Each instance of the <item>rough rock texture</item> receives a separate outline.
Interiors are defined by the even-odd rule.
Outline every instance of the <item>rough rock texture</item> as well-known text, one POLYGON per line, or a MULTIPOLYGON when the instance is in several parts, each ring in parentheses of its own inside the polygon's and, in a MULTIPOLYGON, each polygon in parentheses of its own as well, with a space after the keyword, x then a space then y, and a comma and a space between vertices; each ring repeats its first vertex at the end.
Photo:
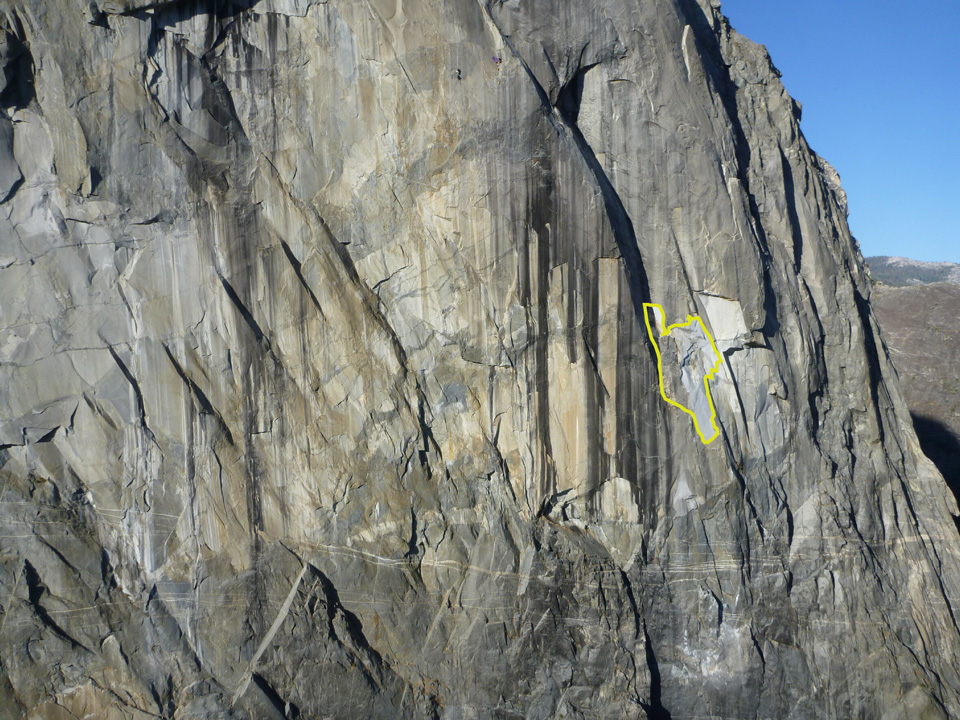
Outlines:
POLYGON ((869 304, 869 285, 848 228, 837 174, 806 146, 798 113, 763 48, 733 33, 715 1, 653 0, 580 3, 449 0, 3 0, 0 138, 0 606, 0 717, 624 718, 783 717, 941 718, 960 714, 960 549, 953 496, 920 449, 869 304), (662 303, 666 319, 703 316, 725 361, 711 387, 722 437, 704 446, 688 416, 659 399, 655 358, 641 318, 642 302, 662 303))
POLYGON ((715 421, 715 411, 710 392, 709 381, 714 378, 724 360, 705 329, 702 318, 688 315, 683 323, 668 324, 657 306, 644 304, 644 311, 648 314, 645 318, 649 338, 654 347, 663 381, 660 388, 662 398, 692 416, 696 431, 706 445, 720 435, 715 421), (657 315, 652 323, 649 315, 657 315))
POLYGON ((960 493, 960 288, 953 284, 935 283, 904 287, 878 285, 873 288, 872 303, 898 372, 900 382, 921 446, 925 453, 938 467, 955 494, 960 493))

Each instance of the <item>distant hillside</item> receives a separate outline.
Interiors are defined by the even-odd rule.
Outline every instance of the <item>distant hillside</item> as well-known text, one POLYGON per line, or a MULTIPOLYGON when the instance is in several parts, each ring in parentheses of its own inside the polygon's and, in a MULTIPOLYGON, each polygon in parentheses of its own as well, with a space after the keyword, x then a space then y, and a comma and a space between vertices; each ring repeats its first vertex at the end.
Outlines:
POLYGON ((865 258, 874 280, 887 285, 899 287, 944 282, 960 285, 960 264, 945 262, 924 262, 901 257, 876 256, 865 258))
MULTIPOLYGON (((950 486, 960 497, 960 286, 944 282, 926 284, 916 281, 909 287, 874 286, 871 304, 881 326, 882 333, 898 372, 903 392, 912 416, 919 441, 925 453, 939 468, 950 486)), ((943 263, 918 263, 907 261, 917 267, 936 265, 952 267, 955 274, 960 266, 943 263)), ((898 258, 870 258, 874 279, 879 275, 873 269, 875 260, 902 260, 898 258)), ((912 265, 902 264, 905 274, 912 265)))

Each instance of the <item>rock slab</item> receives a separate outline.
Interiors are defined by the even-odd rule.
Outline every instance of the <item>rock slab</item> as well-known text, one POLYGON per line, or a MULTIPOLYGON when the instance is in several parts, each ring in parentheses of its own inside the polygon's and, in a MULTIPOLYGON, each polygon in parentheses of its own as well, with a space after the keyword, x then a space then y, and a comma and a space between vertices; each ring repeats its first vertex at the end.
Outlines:
POLYGON ((700 718, 943 718, 960 715, 960 551, 954 498, 918 445, 893 367, 878 333, 862 259, 846 223, 845 199, 835 171, 805 144, 798 111, 764 49, 733 32, 715 1, 389 0, 4 0, 0 6, 0 652, 0 717, 59 718, 700 718), (641 318, 644 302, 662 304, 666 318, 703 317, 724 359, 711 388, 721 437, 704 446, 687 416, 659 399, 656 361, 641 318))

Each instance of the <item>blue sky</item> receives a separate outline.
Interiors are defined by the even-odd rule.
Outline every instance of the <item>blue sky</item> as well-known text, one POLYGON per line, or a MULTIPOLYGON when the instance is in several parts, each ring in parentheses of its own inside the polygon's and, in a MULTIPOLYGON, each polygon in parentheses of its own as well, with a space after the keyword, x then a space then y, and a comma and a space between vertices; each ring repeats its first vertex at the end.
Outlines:
POLYGON ((722 9, 735 29, 755 41, 766 45, 789 93, 803 104, 802 130, 812 148, 837 168, 848 196, 851 230, 860 243, 863 255, 900 255, 920 260, 960 262, 960 11, 960 0, 806 0, 797 3, 780 0, 722 0, 722 9))

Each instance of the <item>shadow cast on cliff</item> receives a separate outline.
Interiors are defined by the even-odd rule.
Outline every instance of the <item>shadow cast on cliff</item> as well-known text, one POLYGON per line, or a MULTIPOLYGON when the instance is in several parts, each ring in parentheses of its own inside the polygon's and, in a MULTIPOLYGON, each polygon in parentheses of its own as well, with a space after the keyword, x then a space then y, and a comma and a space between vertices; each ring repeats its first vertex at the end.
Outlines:
MULTIPOLYGON (((916 433, 922 449, 925 454, 936 466, 943 476, 948 486, 960 502, 960 439, 944 424, 933 418, 915 413, 911 413, 916 433)), ((960 518, 957 518, 958 528, 960 528, 960 518)))
MULTIPOLYGON (((218 20, 222 20, 232 18, 259 4, 262 0, 160 0, 156 2, 137 5, 113 14, 134 16, 143 19, 159 16, 166 19, 172 16, 181 21, 188 20, 198 15, 207 15, 218 20)), ((101 11, 97 11, 95 19, 104 20, 103 15, 108 14, 101 11)), ((98 9, 95 3, 92 8, 98 9)))

